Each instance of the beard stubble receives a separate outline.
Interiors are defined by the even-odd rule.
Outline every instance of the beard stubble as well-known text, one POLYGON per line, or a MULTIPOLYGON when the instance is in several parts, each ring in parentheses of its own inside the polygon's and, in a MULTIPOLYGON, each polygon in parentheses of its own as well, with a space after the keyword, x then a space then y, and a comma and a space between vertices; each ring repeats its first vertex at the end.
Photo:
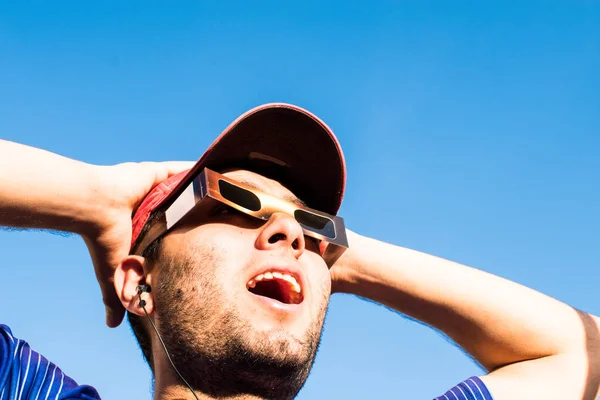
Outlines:
POLYGON ((319 344, 327 306, 327 298, 319 305, 318 316, 311 324, 302 340, 295 339, 283 328, 259 333, 250 325, 249 317, 241 316, 235 304, 218 283, 218 269, 226 257, 226 250, 216 245, 208 249, 196 249, 193 256, 178 260, 164 256, 159 269, 159 280, 155 294, 156 312, 159 321, 158 328, 176 367, 194 389, 213 397, 233 397, 247 395, 276 400, 293 399, 303 386, 310 372, 319 344))

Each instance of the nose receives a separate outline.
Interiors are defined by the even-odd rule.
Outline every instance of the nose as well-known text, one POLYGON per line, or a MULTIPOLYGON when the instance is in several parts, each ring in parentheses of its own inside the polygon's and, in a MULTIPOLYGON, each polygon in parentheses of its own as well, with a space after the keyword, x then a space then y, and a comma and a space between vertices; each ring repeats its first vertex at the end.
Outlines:
POLYGON ((287 214, 279 213, 274 213, 262 227, 255 244, 256 248, 260 250, 269 250, 287 252, 291 252, 293 256, 297 259, 301 256, 305 249, 305 241, 302 229, 296 220, 287 214))

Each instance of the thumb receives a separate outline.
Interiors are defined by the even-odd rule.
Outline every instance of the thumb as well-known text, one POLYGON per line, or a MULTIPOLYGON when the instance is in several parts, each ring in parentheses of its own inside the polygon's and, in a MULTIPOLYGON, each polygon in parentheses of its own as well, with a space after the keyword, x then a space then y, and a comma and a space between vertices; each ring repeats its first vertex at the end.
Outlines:
POLYGON ((110 328, 118 327, 124 318, 125 310, 118 296, 114 287, 114 271, 120 259, 121 252, 101 240, 96 239, 84 238, 87 247, 91 257, 97 280, 100 286, 102 298, 105 307, 106 323, 110 328))
POLYGON ((114 303, 109 299, 109 300, 104 299, 106 320, 106 325, 111 328, 115 328, 119 326, 123 320, 125 314, 125 310, 120 301, 118 301, 118 304, 114 303))

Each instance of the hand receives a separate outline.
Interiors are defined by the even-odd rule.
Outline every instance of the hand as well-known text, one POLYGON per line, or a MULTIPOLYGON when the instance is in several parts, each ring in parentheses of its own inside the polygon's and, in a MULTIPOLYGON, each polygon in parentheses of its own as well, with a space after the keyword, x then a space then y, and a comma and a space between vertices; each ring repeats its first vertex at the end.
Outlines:
POLYGON ((194 163, 188 162, 144 162, 140 163, 125 163, 112 166, 96 166, 100 182, 99 199, 102 211, 99 215, 95 216, 94 229, 82 235, 92 258, 96 275, 101 288, 103 300, 106 310, 106 324, 110 327, 116 327, 122 322, 125 311, 115 292, 113 281, 113 275, 116 268, 119 264, 129 253, 132 236, 132 214, 149 191, 161 182, 171 176, 192 167, 194 163))

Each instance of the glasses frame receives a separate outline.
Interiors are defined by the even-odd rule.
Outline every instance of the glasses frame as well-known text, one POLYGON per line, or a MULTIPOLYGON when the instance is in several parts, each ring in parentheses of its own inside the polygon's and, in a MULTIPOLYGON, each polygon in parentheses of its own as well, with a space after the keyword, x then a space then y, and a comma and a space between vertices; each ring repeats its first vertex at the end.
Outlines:
POLYGON ((247 215, 266 221, 276 212, 282 212, 294 218, 302 228, 304 235, 315 238, 328 243, 322 256, 328 266, 332 265, 349 247, 343 218, 326 213, 289 201, 274 196, 229 178, 205 167, 165 209, 159 210, 155 222, 136 247, 133 254, 141 255, 146 248, 160 237, 167 233, 183 220, 191 211, 203 206, 208 206, 216 201, 231 207, 247 215), (251 192, 260 202, 260 208, 256 210, 250 210, 224 197, 219 186, 220 181, 226 182, 238 188, 251 192), (309 229, 295 218, 295 214, 297 210, 331 221, 336 236, 332 238, 309 229))

